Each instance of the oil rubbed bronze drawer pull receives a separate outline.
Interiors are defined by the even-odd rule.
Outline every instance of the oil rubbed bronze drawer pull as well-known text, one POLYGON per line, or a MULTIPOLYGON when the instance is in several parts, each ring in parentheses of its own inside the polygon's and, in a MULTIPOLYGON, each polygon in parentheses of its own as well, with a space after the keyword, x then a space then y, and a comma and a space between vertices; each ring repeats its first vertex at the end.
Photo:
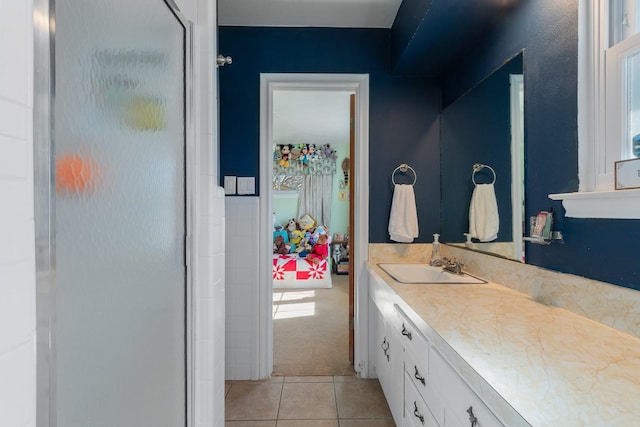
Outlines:
POLYGON ((411 331, 407 330, 404 323, 403 322, 402 329, 402 335, 406 336, 409 340, 412 340, 412 335, 411 331))
POLYGON ((414 416, 418 418, 424 426, 425 420, 424 422, 424 417, 418 410, 417 403, 418 402, 414 401, 414 416))
POLYGON ((473 413, 472 407, 471 406, 467 409, 467 413, 469 414, 468 420, 469 419, 471 427, 476 427, 478 422, 477 418, 473 413))
POLYGON ((419 371, 416 365, 414 365, 415 372, 414 377, 421 382, 423 386, 426 385, 426 382, 424 377, 420 375, 419 371))

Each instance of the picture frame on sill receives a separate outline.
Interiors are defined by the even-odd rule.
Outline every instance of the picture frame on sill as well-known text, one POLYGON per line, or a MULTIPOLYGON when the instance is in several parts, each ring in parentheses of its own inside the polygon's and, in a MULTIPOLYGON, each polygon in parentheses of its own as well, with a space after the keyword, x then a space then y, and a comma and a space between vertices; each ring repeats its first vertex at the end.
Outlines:
POLYGON ((616 160, 614 169, 615 173, 615 190, 636 189, 640 188, 640 158, 627 160, 617 161, 616 160))

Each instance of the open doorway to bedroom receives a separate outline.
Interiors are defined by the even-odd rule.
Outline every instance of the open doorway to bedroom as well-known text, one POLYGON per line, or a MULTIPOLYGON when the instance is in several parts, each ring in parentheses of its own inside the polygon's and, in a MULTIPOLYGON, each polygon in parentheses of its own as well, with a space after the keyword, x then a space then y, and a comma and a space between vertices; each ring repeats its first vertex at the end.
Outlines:
MULTIPOLYGON (((286 73, 274 74, 266 73, 260 75, 260 195, 260 246, 259 305, 256 317, 258 329, 258 377, 263 378, 274 374, 274 304, 273 280, 274 268, 273 259, 274 231, 272 202, 275 155, 273 132, 273 96, 279 90, 311 91, 316 94, 326 92, 340 92, 356 95, 350 98, 350 108, 354 113, 350 125, 349 193, 345 195, 350 204, 349 233, 348 294, 349 302, 346 327, 349 334, 349 346, 347 356, 352 355, 354 361, 349 369, 361 377, 367 377, 369 364, 368 325, 368 287, 366 265, 368 254, 369 222, 368 212, 369 204, 369 187, 368 183, 369 165, 369 76, 365 74, 342 74, 286 73)), ((341 165, 336 162, 336 176, 344 176, 341 165)), ((329 230, 329 234, 333 239, 335 230, 329 230)), ((293 352, 305 345, 301 343, 293 352)))
POLYGON ((273 375, 348 375, 354 373, 349 335, 350 315, 350 262, 350 176, 354 139, 355 94, 353 90, 331 90, 285 88, 272 91, 272 129, 273 165, 271 180, 271 199, 273 227, 273 375))

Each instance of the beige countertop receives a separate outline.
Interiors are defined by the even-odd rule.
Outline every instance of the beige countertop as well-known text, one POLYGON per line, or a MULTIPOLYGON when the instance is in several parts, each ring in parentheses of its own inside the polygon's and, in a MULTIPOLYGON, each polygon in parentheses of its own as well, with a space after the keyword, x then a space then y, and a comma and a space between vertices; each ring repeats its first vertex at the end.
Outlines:
POLYGON ((465 379, 507 425, 558 426, 640 426, 640 339, 560 308, 544 305, 521 293, 494 283, 465 285, 407 284, 396 282, 375 264, 367 265, 371 275, 387 285, 395 295, 426 323, 426 337, 453 362, 459 360, 457 368, 465 379), (495 399, 496 392, 503 399, 495 399), (478 381, 477 375, 487 382, 478 381))

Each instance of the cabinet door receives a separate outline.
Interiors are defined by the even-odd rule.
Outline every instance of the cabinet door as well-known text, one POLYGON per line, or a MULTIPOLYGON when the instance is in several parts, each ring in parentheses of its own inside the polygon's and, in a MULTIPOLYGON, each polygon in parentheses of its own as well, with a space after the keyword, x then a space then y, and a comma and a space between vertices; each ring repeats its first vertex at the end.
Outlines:
POLYGON ((503 425, 486 405, 454 370, 439 352, 434 350, 429 355, 431 383, 442 396, 444 417, 444 427, 470 426, 477 427, 503 427, 503 425))
POLYGON ((384 317, 378 308, 374 304, 374 325, 375 329, 374 336, 376 340, 376 355, 375 359, 377 375, 394 420, 397 425, 402 425, 403 411, 403 351, 400 339, 392 327, 389 326, 389 320, 384 317))

